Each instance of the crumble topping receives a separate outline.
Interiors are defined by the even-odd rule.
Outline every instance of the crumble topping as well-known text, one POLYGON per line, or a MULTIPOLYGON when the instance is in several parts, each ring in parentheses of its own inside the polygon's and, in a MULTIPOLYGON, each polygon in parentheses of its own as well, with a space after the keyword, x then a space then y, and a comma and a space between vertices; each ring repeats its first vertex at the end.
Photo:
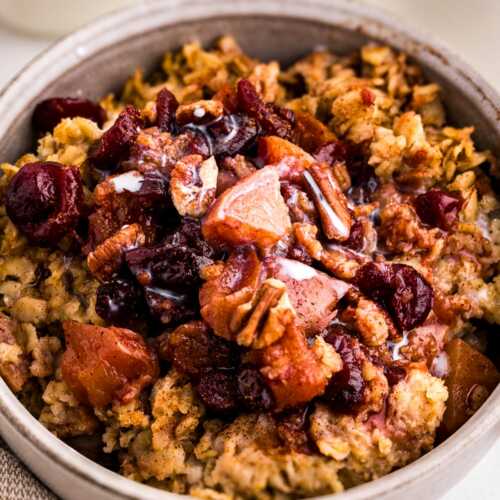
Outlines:
POLYGON ((137 69, 119 96, 107 95, 98 103, 83 98, 57 97, 37 104, 32 118, 39 145, 13 163, 0 163, 0 375, 34 416, 53 433, 79 450, 92 449, 92 458, 131 479, 174 492, 211 500, 293 498, 335 493, 391 472, 418 458, 461 426, 479 408, 498 383, 498 341, 493 330, 500 322, 500 204, 495 193, 498 172, 493 154, 475 148, 472 127, 456 128, 448 123, 439 85, 426 81, 419 67, 389 47, 367 45, 349 56, 318 49, 284 70, 277 61, 261 62, 245 54, 234 39, 225 35, 208 51, 194 41, 166 54, 159 73, 150 79, 137 69))

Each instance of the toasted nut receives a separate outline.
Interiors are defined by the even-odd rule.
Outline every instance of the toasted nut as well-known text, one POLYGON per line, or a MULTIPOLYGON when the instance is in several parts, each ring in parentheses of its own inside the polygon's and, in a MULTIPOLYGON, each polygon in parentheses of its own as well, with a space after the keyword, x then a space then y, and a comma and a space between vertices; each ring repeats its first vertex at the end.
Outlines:
POLYGON ((202 121, 206 122, 219 117, 223 115, 224 109, 222 102, 214 100, 200 100, 193 103, 180 105, 176 112, 176 119, 179 124, 183 124, 202 121))
POLYGON ((240 305, 236 310, 230 325, 231 329, 236 332, 236 342, 241 345, 258 349, 271 345, 283 335, 287 324, 295 318, 295 312, 287 297, 285 284, 278 280, 270 279, 265 281, 250 302, 240 305))
POLYGON ((145 235, 138 223, 135 224, 123 226, 118 232, 103 242, 92 252, 87 256, 87 264, 91 272, 99 279, 103 281, 112 275, 121 265, 125 251, 144 245, 146 240, 145 235))
POLYGON ((322 165, 314 165, 302 174, 310 195, 313 199, 321 219, 324 234, 329 239, 334 239, 344 241, 348 239, 353 221, 348 209, 347 200, 338 183, 334 177, 330 168, 322 165))
POLYGON ((295 129, 295 133, 297 137, 297 143, 305 150, 312 153, 322 145, 337 139, 336 135, 325 125, 310 113, 299 111, 295 111, 296 118, 295 129))
POLYGON ((171 175, 170 184, 170 189, 173 203, 180 215, 185 216, 199 217, 203 216, 215 198, 218 170, 218 166, 213 156, 204 161, 200 155, 190 155, 185 157, 177 162, 171 175))

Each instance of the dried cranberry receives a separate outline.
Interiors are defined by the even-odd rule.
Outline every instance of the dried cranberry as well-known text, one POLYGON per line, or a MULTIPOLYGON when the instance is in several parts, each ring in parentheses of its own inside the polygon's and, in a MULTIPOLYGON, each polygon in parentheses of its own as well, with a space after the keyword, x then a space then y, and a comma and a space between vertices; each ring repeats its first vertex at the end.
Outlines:
POLYGON ((89 156, 91 163, 96 167, 100 169, 108 169, 112 170, 116 168, 120 162, 128 157, 130 151, 130 147, 136 139, 140 128, 144 126, 140 113, 134 106, 128 105, 120 114, 113 125, 104 133, 96 147, 89 156))
POLYGON ((188 291, 199 284, 200 280, 199 275, 199 267, 205 263, 204 258, 199 256, 191 249, 185 246, 178 246, 167 243, 158 245, 148 248, 139 248, 131 250, 126 253, 126 261, 131 271, 141 284, 159 286, 178 291, 188 291))
POLYGON ((348 413, 352 413, 359 409, 365 400, 365 393, 366 383, 363 378, 362 373, 362 367, 365 357, 360 346, 358 341, 349 334, 347 329, 341 325, 334 324, 330 326, 324 339, 333 346, 342 359, 343 363, 343 369, 334 375, 327 386, 324 397, 335 410, 348 413))
POLYGON ((316 160, 321 163, 326 163, 330 165, 339 162, 346 162, 348 155, 348 150, 346 144, 341 141, 337 140, 326 143, 322 145, 317 149, 313 155, 316 160))
POLYGON ((230 371, 216 370, 209 370, 202 375, 196 387, 199 395, 206 407, 211 411, 218 414, 227 415, 238 409, 238 391, 234 372, 230 371))
POLYGON ((258 132, 258 128, 255 120, 247 116, 239 114, 229 114, 221 117, 207 124, 187 124, 180 131, 193 134, 191 149, 193 153, 200 154, 204 156, 217 155, 232 156, 246 149, 253 144, 258 132))
POLYGON ((458 218, 458 214, 462 205, 462 200, 459 196, 455 196, 438 189, 431 189, 431 190, 418 196, 415 200, 416 211, 421 220, 425 223, 434 227, 438 227, 446 231, 451 229, 458 218))
POLYGON ((106 119, 106 112, 100 105, 89 100, 81 98, 50 98, 39 103, 35 108, 33 116, 33 125, 38 132, 45 133, 53 130, 55 126, 59 124, 62 119, 67 118, 82 117, 92 120, 97 123, 101 128, 106 119))
POLYGON ((197 306, 193 297, 189 296, 188 294, 184 294, 164 288, 144 286, 144 295, 151 315, 160 321, 164 324, 177 324, 192 319, 196 316, 196 312, 197 306))
POLYGON ((394 365, 384 365, 384 373, 390 386, 396 385, 398 383, 406 376, 406 370, 402 366, 394 365))
POLYGON ((392 293, 391 286, 393 276, 392 267, 390 264, 382 263, 367 263, 358 270, 354 280, 354 282, 360 289, 363 293, 372 299, 384 305, 390 297, 392 293))
POLYGON ((363 224, 357 219, 351 227, 349 238, 344 242, 343 241, 343 245, 355 251, 362 251, 364 247, 364 231, 363 224))
POLYGON ((214 259, 216 255, 212 247, 202 238, 201 227, 199 220, 185 216, 182 220, 181 225, 172 233, 166 237, 165 242, 177 246, 186 246, 193 250, 198 256, 208 259, 214 259))
POLYGON ((307 431, 308 420, 311 407, 305 406, 288 410, 275 416, 277 434, 282 443, 287 449, 302 453, 309 454, 314 451, 314 446, 309 437, 307 431))
POLYGON ((66 234, 77 225, 81 212, 83 200, 83 192, 82 183, 79 171, 76 167, 64 166, 55 162, 37 162, 28 164, 21 168, 11 180, 6 192, 5 203, 7 214, 22 233, 32 242, 36 244, 55 244, 66 234))
POLYGON ((156 124, 162 132, 167 132, 174 133, 176 125, 175 119, 176 115, 176 111, 179 105, 177 100, 173 93, 166 88, 163 88, 158 94, 156 98, 156 111, 157 117, 156 124))
POLYGON ((400 330, 409 330, 423 323, 429 314, 433 301, 433 290, 427 281, 412 267, 404 264, 367 263, 358 270, 354 281, 363 293, 386 308, 393 318, 400 330))
POLYGON ((201 321, 194 321, 180 326, 168 335, 165 342, 161 341, 160 357, 171 362, 178 371, 186 374, 196 379, 209 369, 233 369, 238 362, 238 355, 231 343, 211 333, 207 325, 201 321))
POLYGON ((144 299, 141 290, 135 283, 130 280, 122 279, 117 279, 103 284, 97 289, 95 310, 98 315, 105 320, 112 324, 121 325, 125 325, 131 320, 139 318, 144 309, 144 299))
POLYGON ((258 124, 262 129, 265 135, 275 135, 284 138, 291 138, 295 115, 289 110, 285 110, 276 106, 271 104, 267 104, 261 99, 252 83, 245 79, 241 79, 238 83, 237 88, 237 93, 239 108, 245 113, 256 120, 258 124))
POLYGON ((245 407, 251 411, 268 411, 272 409, 274 405, 274 399, 272 394, 259 370, 250 366, 241 367, 237 376, 237 381, 240 398, 245 407))
POLYGON ((433 301, 433 292, 432 288, 426 280, 412 267, 402 264, 392 264, 394 275, 392 282, 393 293, 390 302, 391 312, 399 328, 405 330, 409 330, 423 323, 427 317, 431 309, 433 301))
POLYGON ((373 168, 365 161, 363 153, 359 149, 351 145, 346 146, 347 153, 346 160, 346 165, 351 178, 351 187, 348 192, 350 199, 356 204, 362 204, 371 202, 373 195, 379 186, 379 182, 373 168))

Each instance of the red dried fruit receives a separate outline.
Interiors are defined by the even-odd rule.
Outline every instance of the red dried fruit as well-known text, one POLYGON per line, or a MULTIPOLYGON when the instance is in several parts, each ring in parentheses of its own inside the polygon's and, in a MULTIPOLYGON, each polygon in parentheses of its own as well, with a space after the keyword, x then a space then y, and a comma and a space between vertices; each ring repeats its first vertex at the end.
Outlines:
POLYGON ((160 356, 164 359, 170 361, 177 370, 196 379, 209 369, 234 369, 238 361, 238 356, 232 344, 212 334, 206 324, 201 321, 193 321, 178 327, 172 332, 166 336, 166 340, 161 342, 160 356))
POLYGON ((364 403, 366 383, 362 375, 362 367, 365 356, 361 349, 358 341, 350 335, 349 330, 341 324, 334 324, 329 327, 324 340, 331 344, 342 359, 343 367, 341 371, 333 375, 327 387, 324 397, 334 410, 349 413, 353 413, 364 403))
POLYGON ((59 124, 62 119, 67 118, 82 117, 92 120, 97 123, 101 128, 106 119, 106 112, 100 105, 87 99, 79 98, 49 98, 39 103, 35 108, 33 116, 33 124, 35 129, 41 133, 50 132, 59 124))
POLYGON ((129 155, 131 146, 137 137, 140 129, 144 126, 143 120, 138 110, 133 105, 128 105, 120 114, 113 125, 104 133, 95 149, 90 153, 89 158, 92 164, 97 168, 105 170, 112 170, 116 168, 121 161, 126 159, 129 155))
POLYGON ((248 148, 253 144, 258 132, 256 121, 254 119, 242 114, 231 114, 224 115, 206 124, 196 124, 192 123, 184 126, 180 131, 192 134, 192 141, 191 148, 195 153, 204 156, 232 156, 248 148))
POLYGON ((274 407, 274 399, 272 394, 263 377, 256 368, 249 366, 243 366, 238 370, 237 380, 239 395, 241 401, 247 410, 264 412, 269 411, 274 407))
POLYGON ((390 313, 400 330, 410 330, 423 323, 431 310, 433 301, 433 290, 426 280, 412 267, 404 264, 367 263, 358 270, 354 282, 365 295, 381 304, 390 313))
POLYGON ((379 182, 373 168, 366 163, 363 153, 359 148, 351 145, 346 145, 346 166, 351 178, 351 187, 348 192, 350 199, 356 204, 362 204, 371 202, 374 194, 377 190, 379 186, 379 182))
POLYGON ((453 195, 438 189, 431 189, 431 190, 418 196, 415 200, 415 206, 417 214, 423 222, 434 227, 438 227, 443 230, 447 231, 451 229, 457 220, 459 212, 464 201, 457 195, 453 195))
POLYGON ((28 164, 21 168, 11 180, 5 195, 5 203, 7 214, 18 228, 32 243, 42 245, 54 245, 72 229, 76 226, 80 217, 83 200, 83 193, 82 182, 78 168, 69 166, 64 166, 55 162, 37 162, 28 164))
POLYGON ((320 163, 326 163, 330 165, 339 162, 345 162, 348 157, 348 150, 347 145, 343 142, 339 140, 335 140, 322 145, 313 153, 313 157, 320 163))
POLYGON ((145 307, 143 295, 141 290, 133 281, 119 278, 101 285, 97 290, 95 310, 98 315, 109 323, 119 325, 125 325, 131 321, 139 318, 144 311, 145 307))
POLYGON ((255 119, 265 135, 275 135, 279 137, 286 138, 291 137, 295 118, 294 114, 291 110, 287 110, 271 104, 267 104, 261 99, 252 83, 245 79, 241 79, 237 85, 237 90, 238 104, 240 109, 251 117, 255 119))
POLYGON ((74 321, 64 321, 63 325, 67 347, 62 359, 61 367, 64 380, 81 403, 100 408, 105 406, 113 401, 128 402, 138 395, 145 387, 152 384, 157 378, 159 374, 158 361, 153 350, 149 348, 142 336, 130 330, 113 327, 108 328, 79 323, 74 321))
POLYGON ((158 94, 156 98, 156 114, 157 116, 156 123, 159 129, 163 132, 167 132, 174 133, 176 126, 175 118, 176 116, 176 111, 179 105, 177 100, 173 93, 166 88, 163 88, 158 94))
POLYGON ((197 307, 192 296, 180 293, 164 288, 144 286, 144 294, 151 316, 157 319, 164 324, 176 324, 193 319, 196 315, 196 311, 197 307))
POLYGON ((209 370, 202 375, 196 387, 198 394, 208 410, 221 415, 227 415, 232 413, 238 409, 238 392, 236 380, 234 372, 230 371, 214 370, 209 370))
POLYGON ((342 245, 355 251, 359 252, 363 250, 364 246, 364 230, 363 225, 360 220, 356 220, 353 224, 351 228, 350 234, 348 239, 342 243, 342 245))

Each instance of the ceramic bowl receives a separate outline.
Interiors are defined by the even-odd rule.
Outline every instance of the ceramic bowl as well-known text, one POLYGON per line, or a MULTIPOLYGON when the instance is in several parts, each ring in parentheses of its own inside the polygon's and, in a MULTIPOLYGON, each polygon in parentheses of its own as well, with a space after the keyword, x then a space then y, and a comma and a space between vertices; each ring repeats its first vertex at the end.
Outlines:
MULTIPOLYGON (((351 51, 370 40, 376 40, 404 51, 420 63, 428 77, 442 86, 446 106, 452 122, 458 125, 474 124, 479 145, 492 150, 500 157, 500 99, 494 90, 458 58, 426 36, 417 33, 376 10, 341 0, 210 0, 143 1, 137 6, 103 18, 62 40, 29 64, 0 95, 0 159, 13 160, 33 146, 30 118, 35 103, 46 97, 83 94, 94 99, 118 88, 138 65, 149 71, 159 62, 163 53, 195 38, 208 44, 219 34, 233 34, 249 54, 265 59, 276 58, 285 64, 308 52, 317 45, 324 45, 339 53, 351 51)), ((4 439, 17 454, 51 489, 64 498, 73 500, 170 499, 177 496, 130 481, 91 462, 53 436, 34 419, 0 379, 0 431, 4 439)), ((335 500, 390 499, 431 499, 439 496, 461 478, 495 441, 500 432, 500 386, 476 414, 454 435, 435 449, 412 464, 375 481, 357 487, 335 496, 335 500)))

